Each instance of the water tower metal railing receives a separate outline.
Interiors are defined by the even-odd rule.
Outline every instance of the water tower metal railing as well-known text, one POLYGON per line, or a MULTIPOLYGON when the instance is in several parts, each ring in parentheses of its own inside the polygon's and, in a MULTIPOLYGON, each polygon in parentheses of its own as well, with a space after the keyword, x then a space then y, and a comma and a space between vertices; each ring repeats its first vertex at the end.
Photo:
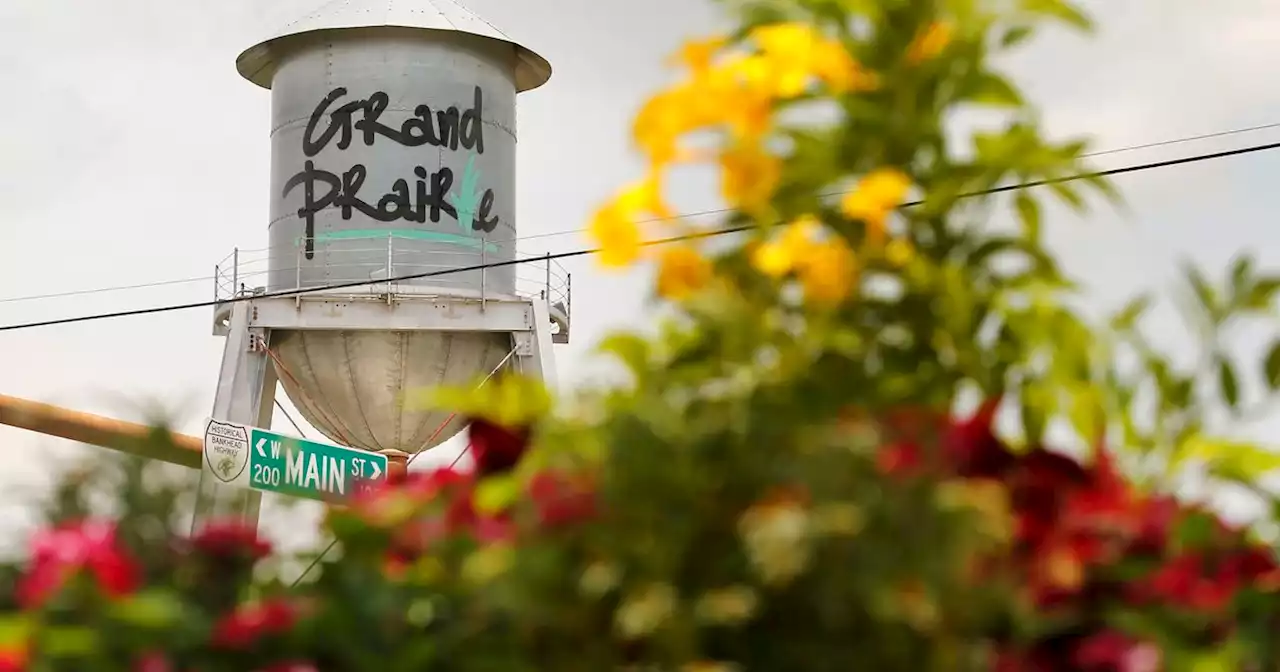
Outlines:
MULTIPOLYGON (((449 264, 424 262, 422 252, 414 249, 411 261, 407 250, 396 248, 397 235, 390 234, 382 245, 346 249, 332 253, 339 258, 328 266, 330 274, 326 285, 367 284, 342 290, 352 294, 393 296, 401 290, 395 279, 437 272, 441 275, 413 279, 414 285, 421 287, 437 286, 443 289, 451 288, 450 273, 457 268, 458 252, 450 253, 449 264), (370 252, 385 253, 385 263, 367 262, 370 252), (342 256, 350 257, 350 261, 343 261, 342 256)), ((538 256, 516 250, 516 295, 530 300, 537 299, 544 301, 555 329, 552 333, 553 343, 568 343, 568 330, 572 315, 572 274, 549 254, 538 256)), ((269 260, 267 248, 245 249, 236 248, 214 267, 214 301, 224 302, 236 297, 261 293, 267 277, 269 260)), ((291 287, 284 287, 272 293, 296 290, 318 291, 323 285, 302 282, 302 248, 300 244, 296 254, 298 262, 292 269, 295 280, 291 287)), ((477 267, 489 263, 483 251, 471 254, 477 267)), ((482 281, 481 300, 487 299, 482 281)))

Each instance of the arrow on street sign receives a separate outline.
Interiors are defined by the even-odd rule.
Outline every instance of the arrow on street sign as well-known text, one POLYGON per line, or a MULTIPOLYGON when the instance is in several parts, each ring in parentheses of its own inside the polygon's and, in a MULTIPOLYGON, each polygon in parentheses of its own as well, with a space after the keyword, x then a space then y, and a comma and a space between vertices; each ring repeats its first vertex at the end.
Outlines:
POLYGON ((386 456, 361 450, 288 436, 253 427, 210 419, 205 425, 203 469, 225 484, 261 491, 332 502, 342 502, 384 480, 389 462, 386 456))

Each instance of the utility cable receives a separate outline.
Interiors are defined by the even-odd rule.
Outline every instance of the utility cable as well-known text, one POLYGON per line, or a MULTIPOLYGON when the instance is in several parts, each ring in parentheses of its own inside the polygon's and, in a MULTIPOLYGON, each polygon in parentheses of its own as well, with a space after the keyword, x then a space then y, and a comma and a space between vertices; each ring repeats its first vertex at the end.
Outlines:
POLYGON ((298 433, 304 439, 308 438, 299 425, 281 403, 279 399, 276 399, 274 403, 276 408, 279 410, 298 433))
MULTIPOLYGON (((172 285, 214 281, 218 276, 201 276, 188 278, 127 285, 104 287, 45 294, 2 298, 0 304, 142 289, 172 285)), ((1276 122, 1192 136, 1187 136, 1087 153, 1082 157, 1095 157, 1179 144, 1280 128, 1280 122, 1276 122)), ((492 240, 491 242, 517 242, 556 237, 580 233, 587 230, 583 227, 527 235, 503 240, 492 240)), ((640 223, 648 223, 678 219, 684 219, 726 212, 726 208, 686 213, 669 218, 659 218, 647 220, 640 223)))
MULTIPOLYGON (((444 276, 452 274, 518 265, 526 263, 573 258, 595 254, 598 249, 582 249, 537 257, 509 260, 399 276, 387 279, 354 281, 321 286, 245 295, 223 300, 193 302, 14 324, 0 326, 0 332, 119 318, 212 307, 244 301, 268 298, 294 297, 335 290, 355 288, 444 276)), ((1085 179, 1114 176, 1195 163, 1279 149, 1280 141, 1217 152, 1190 156, 1050 179, 1007 185, 960 195, 964 198, 998 194, 1049 185, 1066 183, 1085 179)), ((736 226, 717 230, 651 240, 641 243, 645 247, 748 231, 754 226, 736 226)), ((693 213, 687 216, 725 212, 729 209, 722 209, 693 213)), ((921 201, 903 203, 900 207, 918 206, 921 201)), ((833 192, 822 196, 827 197, 848 192, 833 192)))

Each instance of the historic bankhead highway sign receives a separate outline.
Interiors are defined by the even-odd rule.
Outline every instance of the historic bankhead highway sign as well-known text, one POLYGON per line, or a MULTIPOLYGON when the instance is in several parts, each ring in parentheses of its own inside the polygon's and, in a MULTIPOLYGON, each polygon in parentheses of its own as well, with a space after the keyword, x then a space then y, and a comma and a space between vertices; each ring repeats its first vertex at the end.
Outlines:
POLYGON ((262 491, 333 502, 342 501, 386 478, 388 462, 385 456, 356 449, 315 442, 238 424, 208 419, 203 436, 203 468, 221 483, 262 491))

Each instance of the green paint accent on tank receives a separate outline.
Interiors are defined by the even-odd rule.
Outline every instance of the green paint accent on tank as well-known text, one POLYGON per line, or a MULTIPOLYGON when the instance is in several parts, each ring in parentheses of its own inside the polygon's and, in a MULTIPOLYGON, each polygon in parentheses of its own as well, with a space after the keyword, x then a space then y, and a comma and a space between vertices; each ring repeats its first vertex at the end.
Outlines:
POLYGON ((325 242, 345 240, 385 240, 389 238, 437 242, 451 244, 478 250, 482 249, 487 252, 497 252, 499 248, 493 243, 469 236, 442 232, 411 229, 373 229, 369 230, 349 230, 316 234, 316 242, 325 242))

